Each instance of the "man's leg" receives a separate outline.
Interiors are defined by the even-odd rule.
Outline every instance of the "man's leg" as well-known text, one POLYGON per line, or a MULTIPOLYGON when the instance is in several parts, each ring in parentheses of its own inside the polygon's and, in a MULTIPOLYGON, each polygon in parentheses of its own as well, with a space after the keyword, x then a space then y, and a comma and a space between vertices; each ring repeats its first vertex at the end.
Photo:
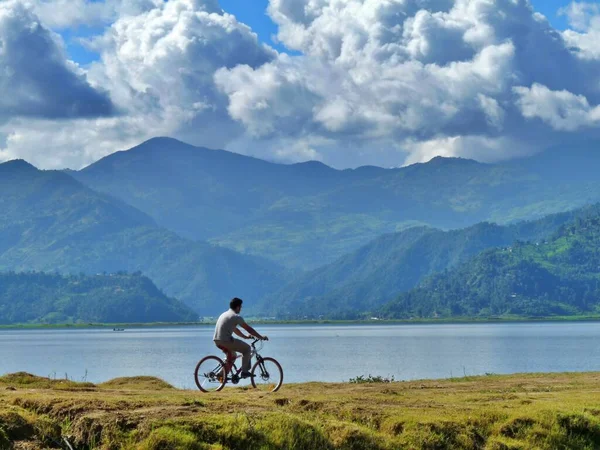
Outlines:
POLYGON ((225 355, 224 362, 226 363, 227 369, 228 370, 230 370, 231 366, 235 360, 236 358, 236 352, 231 350, 227 347, 227 342, 223 341, 214 341, 216 346, 220 349, 219 350, 223 351, 225 355))
POLYGON ((238 339, 234 339, 233 345, 232 349, 242 354, 242 359, 241 372, 250 372, 251 356, 251 349, 250 345, 238 339))
POLYGON ((238 339, 234 339, 233 341, 214 341, 218 345, 226 348, 233 353, 238 352, 242 353, 242 364, 241 368, 242 372, 247 372, 250 370, 251 356, 251 349, 250 345, 238 339))

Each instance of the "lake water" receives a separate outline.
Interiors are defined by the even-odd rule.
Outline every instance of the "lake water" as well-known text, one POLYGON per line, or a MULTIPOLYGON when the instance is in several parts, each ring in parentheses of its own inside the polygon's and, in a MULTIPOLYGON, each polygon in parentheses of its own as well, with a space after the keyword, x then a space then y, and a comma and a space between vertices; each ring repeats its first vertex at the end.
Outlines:
MULTIPOLYGON (((428 325, 283 325, 257 326, 258 331, 271 337, 260 354, 275 357, 283 365, 285 382, 324 381, 344 381, 360 375, 394 376, 396 380, 435 378, 492 373, 501 374, 531 372, 600 371, 600 323, 579 323, 432 324, 428 325)), ((100 382, 116 377, 142 375, 158 376, 180 388, 193 388, 193 372, 196 362, 205 354, 220 354, 212 343, 213 326, 160 328, 131 328, 119 333, 108 329, 0 330, 0 373, 24 371, 43 376, 100 382)))

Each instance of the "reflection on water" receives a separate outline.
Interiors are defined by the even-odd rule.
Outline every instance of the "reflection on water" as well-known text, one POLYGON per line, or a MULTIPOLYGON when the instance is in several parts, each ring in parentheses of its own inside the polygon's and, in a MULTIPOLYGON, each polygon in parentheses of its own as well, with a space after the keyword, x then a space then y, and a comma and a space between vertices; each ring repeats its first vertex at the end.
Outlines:
MULTIPOLYGON (((587 371, 600 370, 600 323, 586 323, 445 324, 439 325, 286 325, 257 326, 259 330, 270 337, 261 354, 277 358, 284 368, 286 382, 319 381, 344 381, 359 375, 394 376, 396 380, 435 378, 491 373, 587 371)), ((49 330, 0 330, 0 373, 26 371, 39 375, 99 382, 122 376, 147 375, 157 376, 179 387, 191 388, 193 370, 198 359, 207 354, 220 354, 212 343, 213 327, 135 328, 116 333, 109 329, 49 330)))

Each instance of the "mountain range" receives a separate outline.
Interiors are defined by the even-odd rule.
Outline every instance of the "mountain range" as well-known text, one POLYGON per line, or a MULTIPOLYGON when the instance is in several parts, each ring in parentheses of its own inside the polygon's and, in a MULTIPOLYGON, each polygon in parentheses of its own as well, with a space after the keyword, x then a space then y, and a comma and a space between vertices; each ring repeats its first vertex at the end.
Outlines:
POLYGON ((240 252, 270 259, 285 267, 306 270, 327 264, 382 235, 420 224, 445 229, 464 227, 483 221, 503 223, 539 218, 600 200, 600 181, 594 174, 600 167, 600 159, 591 145, 584 149, 572 148, 566 161, 563 153, 553 150, 529 158, 498 164, 484 164, 465 159, 436 157, 429 162, 396 169, 361 167, 356 169, 336 170, 318 162, 287 165, 268 162, 230 152, 194 147, 170 138, 155 138, 130 150, 114 153, 71 175, 92 189, 111 195, 145 212, 160 225, 192 240, 205 240, 240 252))
POLYGON ((262 315, 286 317, 323 316, 340 318, 361 316, 420 284, 427 276, 459 266, 489 248, 506 247, 514 242, 545 239, 566 223, 590 212, 574 209, 600 200, 600 182, 596 175, 600 160, 592 146, 571 149, 568 158, 554 149, 529 158, 496 164, 484 164, 465 159, 437 157, 427 163, 392 169, 372 167, 337 170, 318 162, 278 164, 224 151, 194 147, 169 138, 155 138, 132 149, 114 153, 79 171, 42 171, 21 160, 0 164, 0 271, 54 271, 66 274, 138 271, 151 278, 166 295, 180 299, 201 316, 213 316, 225 308, 229 297, 238 296, 248 300, 252 310, 262 315))

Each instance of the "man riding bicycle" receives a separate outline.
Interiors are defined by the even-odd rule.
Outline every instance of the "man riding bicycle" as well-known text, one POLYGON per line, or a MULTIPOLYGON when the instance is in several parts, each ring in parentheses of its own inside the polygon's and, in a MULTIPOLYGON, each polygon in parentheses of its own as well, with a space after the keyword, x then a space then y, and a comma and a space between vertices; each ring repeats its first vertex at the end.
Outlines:
POLYGON ((231 300, 229 310, 220 315, 216 324, 213 340, 216 346, 228 355, 228 364, 232 363, 235 359, 236 352, 240 352, 242 356, 241 378, 247 378, 251 376, 250 372, 251 356, 251 347, 246 343, 233 337, 234 333, 244 339, 252 339, 253 336, 261 340, 268 340, 268 337, 260 334, 245 322, 245 320, 239 315, 241 311, 243 301, 237 297, 231 300), (246 335, 236 327, 240 326, 252 336, 246 335))

